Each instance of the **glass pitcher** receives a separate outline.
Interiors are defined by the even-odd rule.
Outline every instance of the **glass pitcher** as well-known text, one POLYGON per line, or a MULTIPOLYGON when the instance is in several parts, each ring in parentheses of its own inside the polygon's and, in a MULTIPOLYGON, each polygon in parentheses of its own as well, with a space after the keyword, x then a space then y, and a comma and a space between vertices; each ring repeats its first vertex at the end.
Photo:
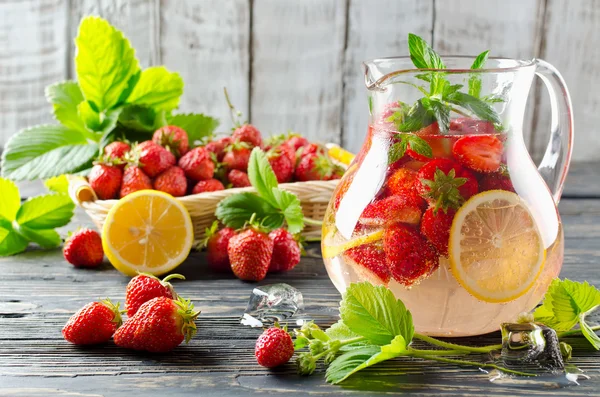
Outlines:
POLYGON ((366 85, 369 92, 370 122, 365 142, 336 189, 324 219, 322 249, 327 271, 335 287, 342 293, 352 282, 366 281, 386 286, 410 309, 417 332, 438 336, 470 336, 498 330, 502 322, 514 321, 520 313, 532 310, 542 299, 552 279, 558 276, 562 264, 564 247, 563 229, 557 208, 572 153, 573 123, 570 97, 563 79, 553 66, 542 60, 489 59, 485 69, 468 69, 475 59, 468 57, 444 57, 448 69, 414 69, 409 57, 375 59, 364 64, 366 85), (534 165, 523 140, 523 124, 527 97, 535 74, 541 78, 550 92, 552 113, 550 142, 539 167, 534 165))

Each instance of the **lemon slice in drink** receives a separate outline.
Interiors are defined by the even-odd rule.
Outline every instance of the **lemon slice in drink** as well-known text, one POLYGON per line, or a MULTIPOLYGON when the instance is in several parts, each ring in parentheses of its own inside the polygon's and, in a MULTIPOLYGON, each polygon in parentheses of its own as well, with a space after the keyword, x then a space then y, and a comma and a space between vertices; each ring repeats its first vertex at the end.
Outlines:
POLYGON ((526 203, 515 193, 502 190, 493 190, 478 194, 470 198, 457 212, 451 227, 449 245, 449 256, 452 273, 462 287, 478 299, 488 302, 508 302, 524 294, 531 288, 541 272, 544 265, 546 253, 538 227, 526 203))
POLYGON ((143 190, 131 194, 118 201, 111 209, 108 214, 102 230, 102 236, 103 248, 108 259, 116 269, 127 275, 134 276, 139 272, 143 272, 158 275, 170 272, 185 260, 189 253, 193 242, 193 228, 189 213, 181 203, 168 194, 159 191, 149 190, 143 190))
POLYGON ((368 244, 383 239, 384 230, 380 230, 354 238, 351 240, 341 243, 334 243, 334 235, 335 231, 328 231, 328 233, 324 227, 324 237, 322 247, 322 256, 325 258, 331 258, 336 256, 351 248, 357 247, 361 245, 368 244))

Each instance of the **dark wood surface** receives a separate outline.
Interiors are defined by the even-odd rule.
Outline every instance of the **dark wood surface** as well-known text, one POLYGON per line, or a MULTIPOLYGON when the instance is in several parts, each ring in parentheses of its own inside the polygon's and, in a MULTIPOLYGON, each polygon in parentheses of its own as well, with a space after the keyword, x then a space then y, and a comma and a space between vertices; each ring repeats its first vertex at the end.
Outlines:
MULTIPOLYGON (((394 360, 366 370, 342 386, 329 385, 324 380, 322 367, 311 377, 299 377, 292 362, 272 372, 259 367, 254 360, 254 343, 261 330, 239 325, 239 320, 254 285, 286 282, 301 290, 306 302, 305 316, 313 318, 322 326, 336 322, 340 296, 327 277, 317 246, 312 244, 308 254, 294 270, 286 274, 270 275, 258 284, 246 283, 229 276, 217 275, 208 271, 202 254, 192 254, 178 270, 188 278, 182 282, 174 281, 179 294, 192 299, 201 312, 198 335, 190 342, 165 355, 140 354, 119 348, 110 343, 99 347, 79 348, 63 341, 60 331, 69 316, 84 304, 103 296, 123 301, 125 286, 129 280, 106 263, 98 270, 77 270, 63 260, 60 250, 46 252, 31 250, 18 256, 0 259, 0 396, 109 396, 118 395, 137 396, 160 395, 229 396, 292 394, 297 395, 355 395, 360 396, 403 393, 424 396, 438 396, 589 395, 600 395, 600 353, 590 351, 580 339, 571 340, 575 348, 573 363, 591 377, 578 386, 556 389, 553 382, 541 383, 526 389, 491 383, 488 375, 476 369, 416 360, 394 360)), ((573 167, 560 207, 566 238, 565 260, 561 276, 600 285, 600 179, 596 174, 600 167, 597 163, 573 167)), ((487 335, 459 340, 473 345, 499 343, 499 332, 487 335)), ((70 226, 62 231, 90 223, 83 213, 79 213, 70 226)))

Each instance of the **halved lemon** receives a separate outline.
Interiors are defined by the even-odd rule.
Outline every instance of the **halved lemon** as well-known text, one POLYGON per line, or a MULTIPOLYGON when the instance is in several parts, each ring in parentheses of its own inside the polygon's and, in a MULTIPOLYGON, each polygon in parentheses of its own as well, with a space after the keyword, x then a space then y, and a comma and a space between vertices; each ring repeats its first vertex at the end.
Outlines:
POLYGON ((334 159, 345 165, 349 165, 355 158, 355 154, 349 152, 338 145, 330 143, 325 146, 327 147, 329 156, 334 159))
POLYGON ((457 212, 451 227, 449 245, 449 256, 452 273, 462 287, 478 299, 488 302, 508 302, 524 294, 531 288, 543 269, 546 253, 538 227, 527 205, 517 194, 502 190, 493 190, 480 193, 470 198, 457 212))
POLYGON ((185 260, 189 253, 193 242, 193 229, 190 215, 184 206, 170 195, 159 191, 149 190, 143 190, 131 194, 118 201, 111 209, 108 214, 102 230, 102 238, 103 248, 108 259, 116 269, 127 275, 134 276, 139 272, 161 275, 170 272, 185 260))

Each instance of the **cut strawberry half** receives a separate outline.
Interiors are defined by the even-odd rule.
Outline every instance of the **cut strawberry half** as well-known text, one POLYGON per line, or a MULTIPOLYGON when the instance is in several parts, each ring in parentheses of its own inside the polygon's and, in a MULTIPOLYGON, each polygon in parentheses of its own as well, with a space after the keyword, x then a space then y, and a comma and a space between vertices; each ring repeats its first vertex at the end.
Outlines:
POLYGON ((370 226, 387 226, 402 222, 402 223, 419 224, 422 212, 418 201, 418 197, 408 194, 404 195, 393 195, 369 204, 364 210, 359 220, 362 224, 370 226))
POLYGON ((485 173, 499 171, 503 150, 503 143, 494 135, 471 135, 462 137, 455 142, 452 151, 456 159, 463 165, 476 171, 485 173))
POLYGON ((361 279, 366 280, 374 284, 381 284, 386 285, 390 282, 391 275, 386 263, 386 255, 382 248, 376 244, 372 243, 349 249, 344 254, 347 263, 352 266, 354 271, 358 274, 361 279))

